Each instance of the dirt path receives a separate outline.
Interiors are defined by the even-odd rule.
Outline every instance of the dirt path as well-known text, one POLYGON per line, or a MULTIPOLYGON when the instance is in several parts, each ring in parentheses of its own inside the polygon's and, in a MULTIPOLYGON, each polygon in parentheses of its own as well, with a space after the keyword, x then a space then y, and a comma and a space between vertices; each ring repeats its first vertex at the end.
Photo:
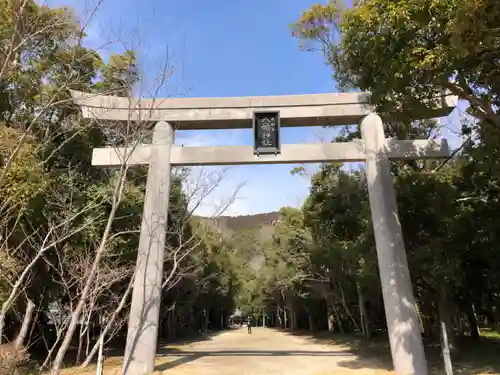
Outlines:
POLYGON ((301 375, 384 374, 390 373, 381 369, 380 364, 372 362, 361 361, 345 347, 319 344, 314 343, 307 339, 268 329, 254 327, 252 335, 248 335, 245 328, 222 333, 206 341, 197 342, 177 349, 165 349, 165 354, 159 354, 157 372, 166 375, 185 375, 189 374, 204 375, 281 375, 288 374, 301 375))

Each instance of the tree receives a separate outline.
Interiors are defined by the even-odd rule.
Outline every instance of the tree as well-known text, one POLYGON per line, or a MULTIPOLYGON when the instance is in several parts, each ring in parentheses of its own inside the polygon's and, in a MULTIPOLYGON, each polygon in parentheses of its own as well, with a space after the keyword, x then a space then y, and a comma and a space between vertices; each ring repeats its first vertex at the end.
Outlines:
POLYGON ((429 0, 407 1, 373 0, 357 1, 352 8, 341 7, 339 1, 333 0, 324 5, 315 5, 303 13, 301 18, 294 26, 294 35, 320 48, 333 69, 335 78, 341 87, 372 91, 373 100, 382 113, 397 110, 410 116, 422 109, 423 105, 447 90, 461 99, 467 100, 470 106, 469 113, 487 126, 499 127, 500 121, 497 112, 500 103, 497 64, 500 35, 496 21, 500 13, 500 6, 495 0, 480 0, 472 2, 465 0, 429 0))
MULTIPOLYGON (((490 285, 496 285, 498 277, 484 257, 495 247, 488 241, 496 237, 497 222, 490 219, 488 206, 496 207, 498 188, 498 115, 498 29, 496 20, 500 7, 494 1, 429 0, 406 1, 368 0, 355 2, 351 8, 332 0, 307 9, 292 27, 292 34, 300 39, 302 47, 307 50, 320 50, 333 71, 333 76, 341 89, 371 91, 373 104, 384 117, 385 134, 403 139, 433 138, 436 134, 436 124, 434 120, 415 121, 416 115, 446 90, 469 103, 468 116, 462 118, 462 131, 467 139, 446 163, 392 162, 392 170, 398 194, 398 203, 413 284, 425 334, 432 335, 438 321, 445 321, 452 339, 456 331, 463 335, 467 328, 473 337, 478 337, 477 311, 489 314, 488 321, 495 321, 497 298, 490 285), (484 300, 488 300, 489 307, 484 307, 484 300)), ((342 229, 324 225, 323 235, 333 247, 335 237, 342 229)), ((359 128, 354 125, 345 128, 340 141, 359 137, 359 128)), ((364 240, 366 249, 373 245, 368 225, 358 238, 364 240)), ((313 207, 327 207, 325 195, 313 207)), ((325 191, 333 194, 334 188, 325 184, 325 191)), ((336 212, 329 212, 329 216, 335 223, 336 212)), ((357 213, 357 199, 350 206, 357 213)), ((338 255, 330 255, 330 259, 338 259, 338 255)), ((314 219, 318 211, 312 211, 314 219)))
MULTIPOLYGON (((0 190, 2 194, 0 230, 0 300, 2 307, 0 318, 0 337, 31 345, 45 346, 47 357, 40 367, 51 367, 53 373, 58 373, 70 344, 77 338, 81 357, 84 345, 88 355, 83 365, 90 363, 101 336, 108 342, 123 334, 122 322, 126 320, 142 210, 148 168, 121 166, 113 171, 91 167, 92 148, 106 146, 133 146, 150 138, 152 132, 143 124, 99 122, 82 119, 70 95, 72 90, 130 97, 139 77, 134 50, 127 50, 104 61, 97 51, 83 47, 85 22, 81 23, 70 8, 50 8, 29 0, 4 0, 0 36, 0 73, 1 141, 0 190), (103 316, 107 321, 101 333, 95 331, 103 316), (57 323, 56 335, 51 335, 50 322, 57 323), (61 306, 59 311, 51 311, 54 305, 61 306)), ((232 267, 231 244, 218 232, 206 224, 206 219, 193 218, 193 211, 221 184, 226 172, 196 175, 190 170, 177 170, 174 174, 170 200, 169 227, 166 244, 162 321, 164 337, 173 338, 212 328, 225 328, 227 317, 234 307, 235 278, 232 267)), ((237 189, 216 210, 220 215, 234 199, 237 189)), ((164 83, 165 72, 161 72, 160 85, 164 83)))

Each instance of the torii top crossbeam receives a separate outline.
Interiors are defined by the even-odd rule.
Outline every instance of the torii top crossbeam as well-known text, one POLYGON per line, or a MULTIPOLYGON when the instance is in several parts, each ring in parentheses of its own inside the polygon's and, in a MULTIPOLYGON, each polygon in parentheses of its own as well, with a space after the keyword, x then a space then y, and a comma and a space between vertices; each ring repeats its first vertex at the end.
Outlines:
MULTIPOLYGON (((374 108, 370 103, 370 93, 337 93, 275 96, 234 97, 220 98, 177 98, 155 99, 136 99, 90 94, 77 91, 71 91, 75 103, 80 106, 84 117, 102 120, 153 122, 166 121, 174 125, 176 129, 183 130, 224 129, 251 128, 254 112, 259 111, 280 111, 281 127, 336 125, 342 125, 359 123, 368 114, 373 112, 374 108)), ((435 102, 434 108, 419 114, 419 118, 443 117, 449 114, 456 105, 457 97, 451 96, 444 96, 435 102)))

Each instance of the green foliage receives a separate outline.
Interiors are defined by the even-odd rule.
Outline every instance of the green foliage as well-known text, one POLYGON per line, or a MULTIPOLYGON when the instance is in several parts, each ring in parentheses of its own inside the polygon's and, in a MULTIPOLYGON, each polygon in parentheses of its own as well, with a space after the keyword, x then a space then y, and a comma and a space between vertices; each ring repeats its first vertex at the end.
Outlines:
MULTIPOLYGON (((83 47, 80 23, 72 9, 41 6, 36 1, 0 0, 0 118, 0 211, 2 215, 0 230, 0 303, 4 303, 22 272, 32 260, 37 259, 21 286, 22 293, 15 295, 14 303, 8 307, 7 330, 1 333, 11 338, 19 329, 26 297, 31 298, 40 309, 32 338, 52 344, 47 323, 48 305, 55 302, 67 308, 73 307, 83 288, 85 278, 103 238, 117 183, 122 176, 120 170, 92 167, 92 148, 121 144, 125 141, 143 141, 142 134, 121 124, 90 121, 81 118, 80 109, 71 102, 70 90, 128 96, 139 79, 135 50, 114 54, 105 62, 98 51, 83 47), (40 248, 52 244, 42 257, 36 258, 40 248)), ((172 184, 169 208, 169 232, 166 239, 164 272, 165 284, 161 320, 164 328, 163 337, 173 338, 210 328, 226 326, 225 318, 234 310, 235 277, 230 244, 217 233, 206 228, 192 216, 182 187, 189 171, 183 171, 172 184)), ((147 167, 130 167, 100 266, 101 271, 91 288, 97 288, 103 280, 108 280, 99 292, 93 291, 83 312, 92 324, 97 326, 99 316, 109 316, 117 306, 129 283, 136 260, 146 183, 147 167)), ((128 315, 126 308, 120 314, 115 331, 121 330, 119 323, 128 315)))
POLYGON ((9 197, 9 199, 4 201, 4 210, 13 214, 22 210, 28 209, 31 204, 39 198, 50 183, 50 177, 44 174, 37 157, 37 147, 34 139, 31 137, 26 141, 19 148, 14 158, 11 157, 18 147, 19 141, 23 134, 15 129, 9 128, 0 123, 0 156, 2 163, 1 168, 5 169, 9 159, 12 158, 13 162, 6 172, 4 183, 0 188, 0 194, 4 197, 9 197))
MULTIPOLYGON (((322 5, 317 3, 304 12, 292 30, 305 50, 320 49, 332 68, 334 77, 342 89, 370 90, 378 111, 385 115, 385 135, 402 139, 426 139, 436 135, 436 120, 414 120, 433 98, 448 90, 469 102, 474 121, 464 121, 463 130, 474 137, 447 165, 437 168, 433 162, 403 161, 391 163, 397 194, 398 208, 413 285, 425 336, 435 335, 439 319, 446 321, 455 331, 450 333, 450 341, 459 330, 478 338, 476 324, 498 324, 500 272, 495 252, 499 222, 492 214, 498 210, 499 185, 498 154, 498 59, 498 3, 490 1, 432 0, 401 1, 363 0, 348 9, 339 1, 331 0, 322 5), (399 116, 388 117, 389 112, 399 116)), ((304 318, 308 317, 308 328, 327 327, 331 330, 373 331, 386 329, 378 274, 376 252, 364 173, 332 163, 321 166, 311 179, 310 193, 300 210, 283 210, 281 221, 275 225, 271 241, 259 243, 258 248, 265 261, 257 272, 248 272, 242 276, 251 281, 245 290, 247 305, 257 304, 261 309, 272 311, 281 324, 292 329, 305 326, 304 318), (286 315, 291 322, 282 322, 286 315)), ((336 141, 347 141, 360 136, 358 127, 346 127, 336 141)), ((305 175, 303 168, 295 168, 291 174, 305 175)))
POLYGON ((130 95, 132 86, 139 80, 139 73, 136 64, 136 56, 134 51, 128 50, 123 54, 119 55, 116 54, 111 56, 109 62, 102 70, 102 80, 97 83, 94 87, 98 92, 110 92, 118 96, 126 96, 130 95))
POLYGON ((359 1, 357 5, 347 9, 340 6, 338 1, 332 0, 325 5, 316 5, 304 13, 299 21, 293 27, 294 35, 320 48, 333 69, 335 79, 343 88, 355 88, 372 92, 374 102, 382 112, 400 111, 412 117, 432 98, 448 90, 471 104, 470 113, 480 120, 499 126, 499 121, 496 112, 499 105, 499 76, 497 65, 500 36, 497 21, 500 11, 500 5, 495 0, 425 0, 409 1, 375 0, 359 1))

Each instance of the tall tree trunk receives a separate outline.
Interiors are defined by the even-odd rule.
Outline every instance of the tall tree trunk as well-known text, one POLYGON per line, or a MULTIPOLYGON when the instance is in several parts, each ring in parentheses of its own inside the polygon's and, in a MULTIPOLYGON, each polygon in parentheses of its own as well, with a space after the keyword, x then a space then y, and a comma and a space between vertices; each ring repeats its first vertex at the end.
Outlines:
POLYGON ((329 332, 334 332, 335 330, 335 321, 334 302, 333 295, 329 295, 324 299, 326 299, 327 309, 327 316, 328 328, 329 332))
POLYGON ((336 304, 333 304, 333 309, 335 316, 339 329, 340 333, 345 333, 344 327, 343 325, 341 316, 337 308, 336 304))
MULTIPOLYGON (((132 290, 133 282, 134 277, 132 277, 127 288, 122 297, 118 306, 112 314, 110 318, 106 320, 106 325, 101 332, 99 337, 105 337, 113 326, 114 323, 119 315, 121 311, 126 305, 129 296, 132 290)), ((86 367, 90 362, 96 354, 99 347, 99 339, 94 345, 92 349, 85 360, 80 367, 86 367)))
POLYGON ((90 324, 86 332, 86 348, 85 353, 86 357, 88 357, 90 349, 90 343, 91 339, 90 334, 90 324))
POLYGON ((80 316, 88 297, 98 271, 101 260, 107 247, 114 221, 121 199, 127 174, 126 168, 122 166, 120 172, 121 174, 118 182, 115 186, 112 200, 112 204, 105 228, 103 232, 99 246, 96 251, 92 265, 87 275, 84 286, 82 290, 74 310, 72 311, 66 333, 57 353, 51 369, 51 375, 59 375, 62 367, 64 358, 69 347, 79 321, 80 316))
POLYGON ((3 344, 4 342, 3 337, 4 339, 4 330, 5 324, 6 312, 0 311, 0 344, 3 344))
POLYGON ((203 311, 203 332, 207 332, 208 331, 209 319, 209 314, 206 308, 204 308, 203 311))
POLYGON ((298 328, 298 322, 297 313, 295 309, 292 310, 293 322, 293 330, 297 330, 298 328))
POLYGON ((466 328, 466 321, 465 323, 466 318, 463 314, 459 314, 456 319, 458 323, 457 324, 458 336, 461 337, 465 336, 466 328))
POLYGON ((194 308, 191 306, 190 305, 189 312, 189 316, 188 325, 189 333, 192 333, 194 328, 195 328, 195 317, 194 308))
POLYGON ((297 318, 296 313, 292 305, 290 305, 289 304, 288 309, 290 312, 290 331, 293 332, 296 330, 297 326, 297 318))
POLYGON ((447 336, 447 332, 448 330, 443 321, 440 321, 440 330, 442 355, 444 363, 445 370, 445 374, 448 375, 453 375, 453 371, 451 359, 451 349, 449 346, 449 341, 447 336))
POLYGON ((467 303, 466 306, 466 311, 467 319, 469 324, 469 328, 471 337, 475 340, 478 340, 480 335, 477 320, 476 315, 474 311, 474 307, 471 303, 467 303))
POLYGON ((311 309, 306 305, 305 309, 307 314, 309 327, 309 331, 313 332, 316 330, 315 326, 315 322, 313 317, 311 309))
POLYGON ((19 348, 23 346, 26 340, 32 320, 34 311, 36 306, 32 300, 28 298, 24 316, 21 328, 19 333, 15 341, 16 348, 19 348))
POLYGON ((432 338, 434 334, 433 329, 433 323, 432 323, 434 316, 434 308, 428 298, 421 298, 416 305, 418 311, 419 319, 420 317, 421 328, 423 332, 423 336, 427 338, 432 338))
POLYGON ((173 335, 176 339, 177 338, 180 336, 180 331, 179 333, 180 328, 180 324, 179 318, 177 312, 175 315, 175 323, 173 329, 173 335))
POLYGON ((315 321, 311 313, 311 310, 309 309, 308 308, 307 313, 308 317, 309 329, 311 332, 315 332, 316 330, 315 321))
MULTIPOLYGON (((89 309, 88 315, 85 310, 82 313, 83 322, 84 323, 80 324, 78 339, 78 346, 76 358, 76 364, 79 364, 81 361, 81 356, 83 348, 84 339, 84 335, 88 337, 89 327, 89 323, 91 315, 91 310, 89 309)), ((88 352, 88 338, 87 340, 86 348, 88 352)))
POLYGON ((281 329, 282 328, 283 330, 284 326, 283 328, 283 322, 281 317, 280 308, 279 304, 277 304, 277 310, 276 310, 278 322, 281 329))
POLYGON ((84 324, 81 324, 78 336, 78 345, 76 357, 75 362, 76 364, 80 364, 81 360, 81 356, 83 348, 83 344, 85 333, 83 329, 84 324))
POLYGON ((104 357, 103 352, 104 342, 104 338, 101 334, 98 341, 99 347, 97 365, 97 374, 102 375, 103 373, 104 357))
POLYGON ((456 352, 457 349, 456 344, 455 334, 453 330, 452 323, 452 313, 451 302, 449 298, 447 287, 445 284, 441 288, 439 295, 438 308, 439 319, 446 329, 447 337, 449 343, 449 347, 451 352, 456 352))
POLYGON ((53 353, 57 347, 67 328, 68 323, 68 319, 66 317, 61 324, 61 325, 57 330, 57 334, 56 339, 52 346, 48 352, 46 357, 41 366, 40 365, 40 369, 45 369, 48 365, 50 362, 53 353))
POLYGON ((356 283, 357 290, 358 296, 358 300, 360 316, 360 324, 363 335, 365 339, 369 339, 370 337, 369 325, 368 316, 366 309, 365 301, 363 291, 359 283, 356 283))
POLYGON ((172 337, 177 338, 178 336, 179 316, 179 312, 177 308, 175 308, 173 312, 173 320, 172 333, 172 337))
POLYGON ((338 284, 338 288, 341 294, 341 298, 342 304, 346 313, 348 317, 352 322, 355 328, 356 329, 361 332, 362 332, 361 328, 358 325, 356 321, 351 313, 349 308, 346 302, 342 286, 341 285, 339 281, 338 284))
POLYGON ((169 340, 173 339, 175 336, 174 337, 173 327, 175 323, 174 317, 174 313, 173 311, 169 311, 167 314, 167 335, 166 335, 169 340))
POLYGON ((172 339, 172 332, 171 328, 172 318, 172 313, 171 311, 167 311, 166 315, 166 333, 164 328, 163 332, 167 334, 166 335, 168 340, 172 339))

